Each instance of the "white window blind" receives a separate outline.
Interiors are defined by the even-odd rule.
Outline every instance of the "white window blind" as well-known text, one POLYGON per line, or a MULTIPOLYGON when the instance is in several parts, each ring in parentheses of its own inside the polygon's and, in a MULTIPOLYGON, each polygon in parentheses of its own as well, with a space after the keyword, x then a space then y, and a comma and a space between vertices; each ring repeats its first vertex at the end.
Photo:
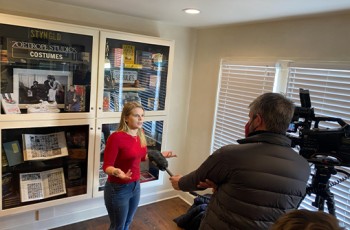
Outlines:
POLYGON ((244 137, 244 126, 248 119, 248 105, 259 95, 266 92, 272 92, 275 75, 275 63, 264 63, 258 62, 242 63, 228 59, 222 59, 221 63, 219 88, 217 98, 213 137, 212 148, 212 152, 225 145, 237 143, 236 140, 244 137))
MULTIPOLYGON (((340 118, 349 124, 350 120, 350 70, 338 66, 334 68, 323 68, 318 66, 314 68, 312 64, 299 64, 295 63, 290 65, 289 72, 287 90, 287 96, 300 105, 299 100, 299 88, 309 89, 310 92, 311 104, 315 111, 315 115, 319 117, 331 117, 340 118)), ((337 218, 342 222, 343 226, 350 229, 350 181, 347 180, 337 185, 333 186, 330 190, 334 195, 336 214, 337 218)), ((315 194, 311 196, 306 196, 301 205, 302 208, 313 210, 318 210, 312 204, 315 200, 315 194)), ((328 128, 333 129, 341 127, 337 123, 331 122, 320 123, 320 128, 328 128)), ((334 182, 345 175, 341 173, 337 173, 336 175, 332 175, 329 181, 334 182)), ((350 173, 350 170, 344 167, 336 167, 349 173, 350 173)), ((326 203, 325 204, 325 211, 328 211, 326 203)))

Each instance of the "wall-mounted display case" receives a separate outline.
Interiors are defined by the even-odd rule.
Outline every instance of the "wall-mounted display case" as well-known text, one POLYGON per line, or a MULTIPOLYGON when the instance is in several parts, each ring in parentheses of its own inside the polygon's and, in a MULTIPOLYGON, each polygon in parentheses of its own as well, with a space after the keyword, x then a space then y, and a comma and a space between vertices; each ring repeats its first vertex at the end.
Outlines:
MULTIPOLYGON (((2 186, 0 208, 0 216, 41 209, 56 205, 68 203, 101 195, 106 177, 100 168, 103 160, 103 147, 110 133, 116 130, 124 103, 131 101, 139 101, 146 110, 144 127, 149 149, 163 150, 165 146, 166 122, 168 114, 169 90, 172 68, 173 50, 174 42, 157 38, 114 32, 100 31, 96 29, 0 14, 0 110, 1 182, 2 186)), ((163 177, 156 167, 144 161, 141 166, 143 187, 163 183, 163 177)))
POLYGON ((100 41, 100 47, 99 66, 102 67, 99 71, 99 84, 101 87, 98 93, 98 117, 108 117, 115 116, 115 113, 121 112, 124 104, 130 101, 137 101, 141 103, 149 115, 165 115, 167 110, 167 96, 169 93, 169 83, 171 78, 173 50, 173 42, 150 37, 134 36, 121 33, 101 32, 100 41))
MULTIPOLYGON (((102 195, 102 191, 104 190, 104 186, 107 179, 107 175, 103 172, 102 168, 104 156, 104 149, 109 135, 117 130, 119 126, 119 123, 116 123, 116 119, 106 118, 108 119, 101 119, 97 121, 97 126, 95 151, 95 155, 94 190, 94 196, 98 196, 102 195)), ((143 126, 144 131, 147 141, 147 150, 156 150, 161 151, 163 146, 165 145, 164 140, 166 131, 165 130, 166 125, 165 120, 159 117, 146 117, 143 126)), ((162 179, 162 174, 155 165, 154 165, 147 160, 141 163, 141 179, 140 177, 141 186, 145 186, 146 182, 148 186, 158 184, 160 183, 160 179, 162 179)))
POLYGON ((2 195, 0 215, 25 211, 46 207, 49 205, 60 204, 91 197, 91 193, 93 175, 88 169, 93 167, 93 155, 92 151, 94 142, 94 136, 95 132, 93 119, 82 119, 78 121, 61 120, 58 125, 56 121, 37 121, 34 127, 31 122, 0 122, 2 153, 1 158, 2 172, 2 188, 1 193, 2 195))
POLYGON ((44 112, 46 117, 56 119, 94 117, 95 113, 95 104, 97 57, 97 47, 98 31, 81 28, 75 28, 46 24, 30 23, 30 19, 24 23, 4 16, 0 16, 1 20, 0 29, 0 88, 1 120, 41 119, 44 112))

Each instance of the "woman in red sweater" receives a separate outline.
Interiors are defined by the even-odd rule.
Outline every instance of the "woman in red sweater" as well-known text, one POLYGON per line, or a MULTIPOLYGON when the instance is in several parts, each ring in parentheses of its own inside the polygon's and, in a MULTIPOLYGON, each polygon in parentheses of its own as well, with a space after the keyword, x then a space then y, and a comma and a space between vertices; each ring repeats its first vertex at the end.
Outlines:
MULTIPOLYGON (((137 209, 140 198, 140 162, 147 160, 147 142, 142 127, 144 119, 144 109, 138 102, 129 102, 124 105, 120 121, 118 130, 109 136, 106 145, 104 153, 104 160, 103 169, 108 176, 104 191, 104 198, 110 221, 111 221, 110 230, 127 230, 137 209)), ((176 156, 170 151, 166 151, 161 154, 167 158, 176 156)))

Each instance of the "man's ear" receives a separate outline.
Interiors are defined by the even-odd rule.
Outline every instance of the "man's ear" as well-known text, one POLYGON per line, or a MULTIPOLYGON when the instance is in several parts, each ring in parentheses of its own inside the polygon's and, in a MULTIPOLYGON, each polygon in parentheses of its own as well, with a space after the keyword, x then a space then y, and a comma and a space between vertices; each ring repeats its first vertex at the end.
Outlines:
POLYGON ((257 127, 262 128, 260 127, 264 126, 264 121, 261 115, 259 114, 257 114, 255 119, 254 122, 256 126, 257 127))

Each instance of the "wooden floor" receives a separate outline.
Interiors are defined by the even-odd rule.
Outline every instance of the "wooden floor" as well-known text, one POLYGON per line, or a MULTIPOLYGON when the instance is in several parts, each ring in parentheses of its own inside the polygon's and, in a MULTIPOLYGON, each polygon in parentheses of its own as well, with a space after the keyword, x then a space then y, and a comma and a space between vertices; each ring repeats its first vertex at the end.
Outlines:
MULTIPOLYGON (((130 228, 132 230, 178 230, 182 229, 177 226, 173 219, 187 212, 190 206, 180 198, 171 198, 173 199, 166 200, 151 204, 139 207, 136 213, 132 224, 130 228)), ((108 229, 109 225, 109 220, 107 216, 97 218, 81 222, 52 229, 53 230, 104 230, 108 229)))

